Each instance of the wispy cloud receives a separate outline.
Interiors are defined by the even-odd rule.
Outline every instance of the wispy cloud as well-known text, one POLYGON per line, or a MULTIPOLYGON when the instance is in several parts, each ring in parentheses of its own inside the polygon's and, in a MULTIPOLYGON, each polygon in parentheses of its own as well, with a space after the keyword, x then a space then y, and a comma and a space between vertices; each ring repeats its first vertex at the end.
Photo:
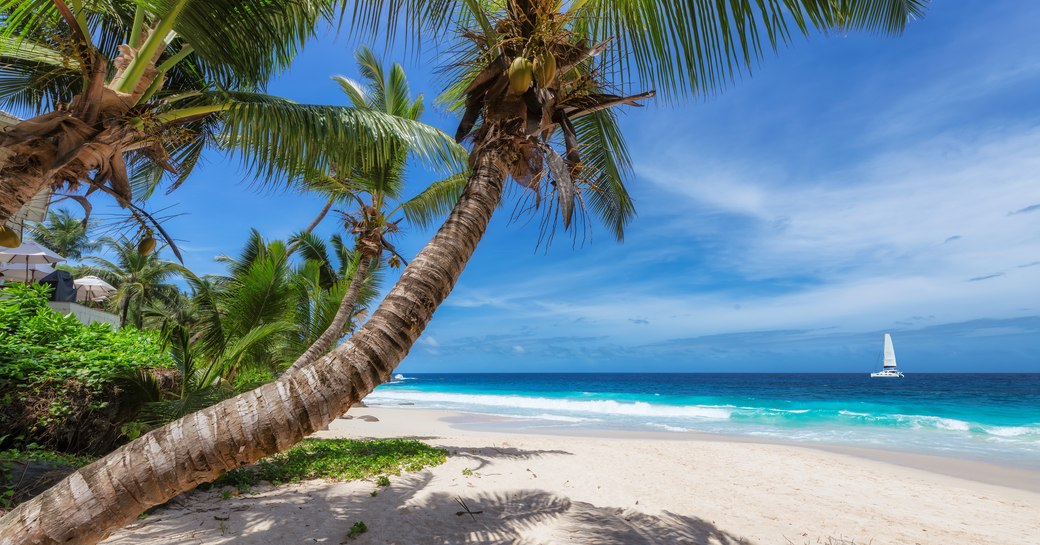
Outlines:
POLYGON ((1008 213, 1008 215, 1014 215, 1032 212, 1040 210, 1040 204, 1034 204, 1008 213))

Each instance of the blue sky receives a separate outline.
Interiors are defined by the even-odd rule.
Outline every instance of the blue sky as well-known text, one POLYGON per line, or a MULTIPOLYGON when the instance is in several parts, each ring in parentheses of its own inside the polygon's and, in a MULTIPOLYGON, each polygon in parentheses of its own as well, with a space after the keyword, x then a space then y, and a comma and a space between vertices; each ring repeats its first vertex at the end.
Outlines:
MULTIPOLYGON (((510 220, 511 203, 500 211, 458 284, 400 370, 404 372, 633 371, 797 371, 864 372, 875 366, 883 332, 892 331, 902 368, 908 371, 1040 371, 1040 68, 1040 3, 1012 1, 972 2, 940 0, 899 39, 856 34, 800 39, 716 96, 626 111, 622 120, 636 168, 629 185, 640 214, 621 245, 597 225, 590 241, 574 246, 563 236, 549 249, 537 247, 538 224, 510 220)), ((221 271, 212 256, 237 252, 251 226, 276 239, 304 227, 323 204, 309 195, 251 190, 236 162, 212 153, 186 186, 152 206, 177 203, 169 226, 183 242, 187 264, 201 274, 221 271)), ((353 75, 353 42, 330 33, 315 41, 270 91, 303 102, 344 104, 331 74, 353 75)), ((391 51, 386 57, 404 62, 415 89, 432 96, 442 87, 432 69, 437 63, 437 44, 427 43, 419 55, 391 51)), ((433 233, 412 231, 399 239, 401 253, 413 256, 433 233)), ((430 111, 426 120, 451 133, 457 121, 444 112, 430 111)), ((433 178, 414 168, 411 185, 416 191, 433 178)), ((331 235, 336 223, 328 220, 319 231, 331 235)))

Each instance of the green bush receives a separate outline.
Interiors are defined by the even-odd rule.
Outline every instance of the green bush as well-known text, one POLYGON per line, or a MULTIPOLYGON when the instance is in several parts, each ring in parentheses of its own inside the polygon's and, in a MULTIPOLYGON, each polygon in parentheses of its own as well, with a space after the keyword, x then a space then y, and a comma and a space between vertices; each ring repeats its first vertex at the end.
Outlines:
POLYGON ((420 471, 426 467, 438 465, 446 461, 447 451, 435 448, 419 441, 399 439, 365 440, 341 439, 306 439, 290 449, 264 459, 252 466, 234 469, 214 482, 218 485, 251 486, 261 481, 276 482, 288 482, 321 478, 333 480, 357 480, 377 476, 389 485, 387 474, 400 475, 402 471, 420 471))
POLYGON ((172 363, 156 334, 130 328, 114 331, 106 324, 84 325, 74 318, 54 311, 47 304, 48 286, 42 285, 8 284, 0 293, 0 393, 1 436, 18 439, 61 451, 103 453, 119 439, 121 425, 131 420, 138 408, 121 403, 118 379, 137 370, 168 366, 172 363))

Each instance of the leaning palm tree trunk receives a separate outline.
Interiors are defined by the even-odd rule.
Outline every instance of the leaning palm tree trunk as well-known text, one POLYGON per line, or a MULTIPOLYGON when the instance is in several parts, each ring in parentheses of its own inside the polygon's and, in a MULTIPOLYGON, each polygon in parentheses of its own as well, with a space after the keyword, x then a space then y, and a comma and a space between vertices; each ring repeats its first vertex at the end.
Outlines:
POLYGON ((326 353, 343 334, 343 328, 353 313, 356 301, 363 285, 368 276, 369 269, 372 259, 367 253, 361 253, 358 260, 357 269, 331 323, 307 350, 290 366, 289 370, 294 370, 309 365, 326 353))
POLYGON ((447 297, 483 235, 500 198, 506 174, 496 151, 482 152, 464 194, 436 235, 408 266, 395 286, 369 320, 349 340, 313 365, 289 371, 274 382, 185 417, 145 435, 75 473, 0 519, 0 545, 31 543, 89 544, 98 542, 148 509, 223 473, 288 448, 338 416, 388 378, 426 327, 436 309, 447 297))

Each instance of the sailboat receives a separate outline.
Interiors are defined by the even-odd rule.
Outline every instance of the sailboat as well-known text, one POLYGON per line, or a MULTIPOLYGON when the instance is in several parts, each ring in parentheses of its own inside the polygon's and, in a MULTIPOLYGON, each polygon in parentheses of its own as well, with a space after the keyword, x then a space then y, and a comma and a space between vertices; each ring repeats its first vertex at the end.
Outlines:
POLYGON ((886 333, 884 336, 884 345, 883 368, 880 372, 871 373, 870 376, 874 378, 901 378, 905 375, 897 369, 896 359, 890 334, 886 333))

